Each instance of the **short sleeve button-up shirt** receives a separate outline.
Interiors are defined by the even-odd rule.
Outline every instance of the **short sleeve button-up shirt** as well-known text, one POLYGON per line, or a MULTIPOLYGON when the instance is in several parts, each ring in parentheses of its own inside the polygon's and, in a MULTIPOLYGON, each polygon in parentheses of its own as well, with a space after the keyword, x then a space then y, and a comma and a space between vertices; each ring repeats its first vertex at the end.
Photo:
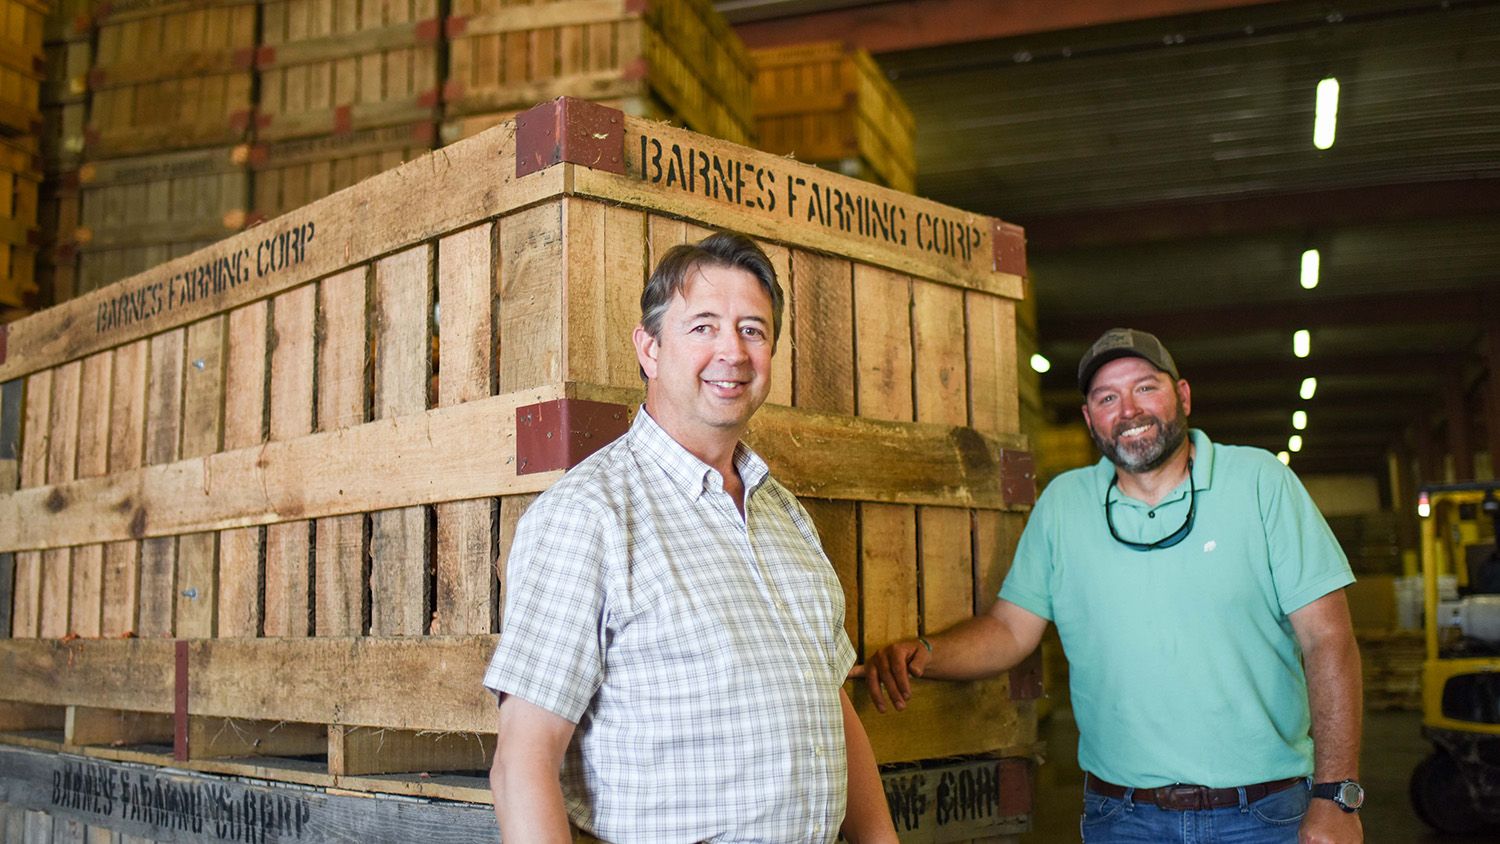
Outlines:
POLYGON ((513 694, 578 724, 563 765, 562 786, 571 820, 585 831, 614 842, 832 842, 844 817, 847 778, 840 687, 856 657, 844 629, 844 594, 806 513, 791 494, 771 477, 763 460, 741 443, 734 462, 746 489, 743 519, 717 472, 683 449, 641 409, 628 434, 577 466, 535 502, 522 519, 507 565, 507 598, 501 639, 485 676, 485 685, 498 693, 513 694))

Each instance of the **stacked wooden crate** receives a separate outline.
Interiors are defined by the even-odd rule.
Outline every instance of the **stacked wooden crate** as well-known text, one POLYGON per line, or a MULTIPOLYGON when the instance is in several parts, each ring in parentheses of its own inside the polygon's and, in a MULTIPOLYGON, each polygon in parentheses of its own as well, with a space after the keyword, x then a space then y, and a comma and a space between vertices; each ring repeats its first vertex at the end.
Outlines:
POLYGON ((90 97, 83 161, 78 171, 79 207, 77 293, 89 291, 193 250, 242 228, 247 218, 249 195, 248 142, 253 116, 253 65, 257 35, 257 6, 254 0, 212 0, 208 3, 171 0, 120 0, 100 7, 95 18, 95 52, 88 78, 90 97))
POLYGON ((35 305, 35 266, 40 168, 36 157, 41 129, 40 90, 45 64, 43 49, 45 6, 38 0, 0 0, 0 312, 20 309, 35 305))
POLYGON ((758 147, 907 192, 915 190, 915 124, 911 112, 867 51, 837 42, 820 43, 753 50, 750 54, 755 67, 754 110, 758 147))
POLYGON ((88 105, 88 75, 92 65, 94 0, 66 0, 51 5, 44 24, 46 71, 42 92, 43 129, 39 146, 43 180, 40 199, 37 280, 41 301, 47 306, 71 298, 76 294, 77 253, 76 230, 79 223, 79 197, 77 174, 83 156, 88 105))
POLYGON ((273 217, 435 148, 441 66, 441 30, 438 0, 262 0, 261 42, 255 59, 261 80, 257 113, 253 220, 273 217))
POLYGON ((564 95, 594 100, 637 116, 671 121, 702 133, 744 144, 754 138, 750 104, 751 64, 740 39, 707 0, 454 0, 446 28, 449 44, 448 74, 445 86, 443 138, 448 142, 472 135, 536 103, 564 95))
MULTIPOLYGON (((312 830, 331 828, 337 789, 489 801, 484 777, 441 772, 484 769, 494 745, 494 701, 477 683, 498 631, 504 556, 521 512, 568 467, 624 429, 642 396, 630 334, 644 277, 666 249, 720 227, 743 230, 768 249, 788 295, 771 399, 756 417, 748 438, 811 511, 847 595, 847 627, 861 653, 984 610, 1005 572, 1034 491, 1018 419, 1014 323, 1018 230, 1005 224, 585 102, 563 100, 155 269, 12 325, 1 366, 0 460, 13 456, 20 489, 0 496, 0 581, 11 640, 0 642, 0 759, 12 805, 143 836, 153 831, 88 801, 28 802, 65 751, 109 776, 122 762, 172 766, 205 788, 230 789, 216 774, 301 784, 275 791, 312 830), (685 182, 678 160, 709 176, 685 182)), ((887 771, 887 790, 909 841, 962 840, 1021 831, 1027 822, 1039 676, 1035 665, 980 684, 924 683, 907 711, 877 716, 859 684, 849 686, 881 762, 914 765, 887 771)), ((430 840, 477 840, 491 820, 484 812, 452 805, 430 840)), ((411 826, 360 832, 361 840, 411 840, 411 826)), ((388 817, 386 801, 369 801, 367 818, 388 817)))
POLYGON ((1362 666, 1365 708, 1372 711, 1395 710, 1419 711, 1421 707, 1422 675, 1425 652, 1423 634, 1419 631, 1377 630, 1357 630, 1362 666))

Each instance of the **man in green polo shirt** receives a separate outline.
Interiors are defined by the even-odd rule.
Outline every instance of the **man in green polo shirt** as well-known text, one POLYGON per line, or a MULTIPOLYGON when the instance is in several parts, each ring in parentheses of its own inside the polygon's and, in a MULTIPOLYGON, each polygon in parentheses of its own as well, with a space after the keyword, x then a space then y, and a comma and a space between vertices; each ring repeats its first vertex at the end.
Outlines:
POLYGON ((992 610, 931 637, 892 643, 873 657, 863 671, 878 709, 903 708, 912 693, 908 676, 961 680, 993 676, 1014 666, 1036 648, 1048 621, 1055 623, 1069 661, 1072 702, 1080 733, 1079 764, 1087 773, 1082 828, 1084 842, 1299 842, 1360 842, 1357 768, 1361 723, 1360 666, 1343 588, 1354 581, 1347 560, 1301 484, 1290 470, 1264 450, 1212 443, 1202 431, 1187 429, 1192 392, 1158 338, 1138 330, 1114 329, 1100 337, 1078 367, 1084 418, 1104 458, 1096 465, 1067 472, 1051 481, 1032 513, 1008 575, 992 610))

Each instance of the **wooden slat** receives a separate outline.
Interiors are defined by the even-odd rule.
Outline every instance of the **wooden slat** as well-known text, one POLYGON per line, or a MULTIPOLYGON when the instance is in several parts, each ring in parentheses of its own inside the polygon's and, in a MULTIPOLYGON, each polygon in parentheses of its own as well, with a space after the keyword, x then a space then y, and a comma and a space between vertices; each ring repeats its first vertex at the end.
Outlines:
POLYGON ((768 257, 783 291, 783 308, 781 330, 771 365, 771 389, 765 401, 771 403, 789 406, 793 404, 794 388, 793 372, 792 327, 796 320, 796 310, 794 292, 791 279, 791 250, 780 244, 768 242, 758 243, 768 257))
POLYGON ((638 319, 640 294, 645 278, 646 227, 644 214, 628 209, 614 208, 597 203, 572 199, 564 201, 566 237, 565 272, 563 279, 568 337, 564 351, 567 379, 629 388, 640 382, 631 332, 638 319))
MULTIPOLYGON (((65 485, 24 490, 0 499, 0 552, 273 523, 346 513, 540 491, 561 475, 557 472, 516 476, 514 434, 516 407, 565 397, 614 402, 634 408, 641 402, 641 391, 572 385, 519 392, 333 432, 65 485), (468 452, 448 447, 452 442, 487 442, 488 448, 468 452)), ((914 423, 890 423, 767 405, 758 414, 746 438, 776 469, 778 477, 797 495, 849 500, 996 509, 1028 506, 1005 498, 1002 469, 1003 450, 1017 446, 1019 437, 997 440, 965 428, 914 423)))
MULTIPOLYGON (((226 414, 224 440, 226 451, 255 446, 265 441, 266 429, 268 354, 268 307, 266 302, 258 302, 231 311, 228 316, 228 351, 225 376, 225 395, 233 397, 234 412, 226 414)), ((220 571, 218 620, 220 636, 256 636, 261 625, 262 553, 265 532, 259 526, 222 531, 220 535, 220 571)))
MULTIPOLYGON (((277 296, 272 303, 272 351, 271 355, 269 437, 271 441, 287 440, 305 435, 312 431, 316 287, 307 285, 277 296)), ((267 527, 265 555, 265 593, 263 628, 266 636, 305 636, 310 632, 309 559, 311 548, 308 522, 288 522, 267 527)))
POLYGON ((15 732, 62 729, 64 725, 65 711, 63 707, 11 702, 0 702, 0 731, 15 732))
POLYGON ((974 514, 975 614, 986 612, 997 599, 1003 581, 1010 568, 1026 519, 1025 514, 1013 512, 979 511, 974 514))
MULTIPOLYGON (((319 283, 318 383, 317 412, 318 430, 331 431, 362 424, 365 420, 366 389, 367 269, 362 267, 328 278, 319 283)), ((364 632, 367 603, 364 570, 364 515, 357 514, 320 519, 316 524, 315 618, 317 635, 357 635, 364 632)))
MULTIPOLYGON (((114 359, 114 352, 103 352, 84 359, 80 394, 81 398, 77 473, 80 478, 99 477, 108 471, 108 466, 114 359)), ((101 635, 103 603, 104 545, 92 544, 74 548, 69 630, 81 636, 93 637, 101 635)))
POLYGON ((379 728, 334 726, 329 728, 328 745, 328 772, 337 776, 352 776, 393 773, 447 771, 480 771, 488 768, 495 749, 495 736, 469 732, 425 733, 379 728))
MULTIPOLYGON (((201 717, 389 727, 395 729, 494 733, 495 698, 477 682, 494 649, 495 636, 453 637, 306 637, 295 639, 222 638, 192 641, 189 653, 189 712, 201 717)), ((59 641, 32 639, 0 642, 0 659, 8 681, 0 690, 0 700, 57 706, 68 705, 158 713, 173 713, 175 646, 161 639, 59 641)))
MULTIPOLYGON (((114 354, 110 417, 111 421, 108 465, 111 473, 125 472, 143 465, 146 400, 148 341, 140 340, 118 348, 114 354)), ((105 544, 104 559, 101 635, 118 636, 136 632, 139 601, 139 578, 141 543, 132 538, 105 544)))
POLYGON ((65 743, 74 746, 102 745, 113 746, 140 744, 171 744, 173 737, 173 717, 165 713, 147 713, 69 705, 66 710, 65 743))
POLYGON ((288 756, 321 755, 327 750, 327 728, 321 725, 243 719, 190 717, 188 724, 189 759, 261 756, 288 756))
POLYGON ((968 339, 970 413, 970 426, 987 433, 1014 433, 1020 430, 1016 356, 1015 307, 1012 301, 970 291, 965 294, 966 320, 966 335, 968 339))
POLYGON ((562 203, 549 203, 506 217, 500 229, 500 254, 503 262, 499 269, 499 330, 498 391, 505 393, 563 380, 563 312, 561 292, 556 282, 563 259, 562 203))
MULTIPOLYGON (((860 416, 899 421, 913 419, 910 281, 906 276, 858 263, 854 269, 854 302, 856 401, 860 416)), ((916 634, 918 629, 916 512, 914 507, 868 503, 860 504, 862 652, 867 654, 892 641, 916 634)))
POLYGON ((807 409, 852 414, 855 410, 853 279, 853 268, 847 260, 796 249, 792 255, 790 288, 796 307, 792 328, 793 377, 795 381, 794 405, 807 409))
MULTIPOLYGON (((149 374, 147 390, 145 465, 171 464, 179 457, 182 425, 185 329, 175 329, 152 338, 149 342, 149 374)), ((144 637, 172 636, 174 628, 177 541, 174 536, 145 539, 141 548, 138 634, 144 637)))
MULTIPOLYGON (((47 479, 49 484, 65 483, 75 478, 78 446, 78 428, 82 367, 80 362, 74 361, 54 369, 50 404, 47 479)), ((43 553, 38 635, 50 638, 67 635, 68 629, 71 582, 72 549, 56 547, 43 553)))
POLYGON ((1031 748, 1037 740, 1035 717, 1030 702, 1017 703, 1009 699, 1007 678, 1000 677, 971 683, 913 680, 913 694, 905 710, 880 713, 875 710, 864 682, 852 682, 845 686, 860 716, 880 764, 1013 748, 1031 748))
MULTIPOLYGON (((915 373, 916 416, 919 421, 959 425, 966 424, 968 416, 966 350, 964 327, 964 294, 960 290, 921 280, 912 280, 913 353, 915 373)), ((934 633, 972 615, 974 580, 970 514, 965 509, 924 507, 917 509, 922 633, 934 633)))
MULTIPOLYGON (((439 325, 438 404, 445 407, 490 397, 494 378, 493 304, 496 299, 494 263, 494 226, 483 225, 443 239, 438 246, 437 293, 442 312, 439 325)), ((436 556, 437 560, 434 633, 449 634, 486 633, 494 631, 495 579, 493 574, 495 501, 485 499, 436 505, 436 556)))
MULTIPOLYGON (((813 521, 818 533, 821 545, 841 583, 845 599, 845 631, 858 652, 862 641, 860 623, 859 537, 857 513, 857 506, 854 502, 809 498, 802 498, 801 502, 813 521)), ((858 653, 862 662, 865 654, 858 653)))
MULTIPOLYGON (((182 445, 182 458, 201 457, 216 453, 221 449, 225 410, 225 317, 219 315, 189 326, 187 332, 182 445)), ((216 634, 218 599, 218 535, 211 531, 181 536, 178 541, 179 564, 176 588, 176 635, 187 638, 209 637, 216 634)))
MULTIPOLYGON (((374 419, 387 419, 424 411, 427 407, 432 261, 431 248, 423 246, 378 261, 375 272, 375 366, 373 407, 374 419)), ((431 588, 427 577, 429 530, 427 509, 421 507, 407 507, 372 514, 371 631, 377 635, 420 635, 426 632, 430 618, 431 588)))

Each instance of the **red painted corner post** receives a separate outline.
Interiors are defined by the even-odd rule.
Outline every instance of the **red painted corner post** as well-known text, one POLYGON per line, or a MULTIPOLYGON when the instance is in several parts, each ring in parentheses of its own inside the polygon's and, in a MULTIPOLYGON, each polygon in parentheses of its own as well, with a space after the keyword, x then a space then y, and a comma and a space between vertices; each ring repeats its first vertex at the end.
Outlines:
POLYGON ((624 148, 624 113, 583 99, 561 97, 521 113, 516 118, 516 176, 521 177, 566 162, 619 174, 625 173, 624 148))
POLYGON ((629 426, 629 409, 623 405, 577 399, 561 399, 516 408, 516 438, 517 474, 522 475, 571 468, 601 448, 625 433, 629 426))

